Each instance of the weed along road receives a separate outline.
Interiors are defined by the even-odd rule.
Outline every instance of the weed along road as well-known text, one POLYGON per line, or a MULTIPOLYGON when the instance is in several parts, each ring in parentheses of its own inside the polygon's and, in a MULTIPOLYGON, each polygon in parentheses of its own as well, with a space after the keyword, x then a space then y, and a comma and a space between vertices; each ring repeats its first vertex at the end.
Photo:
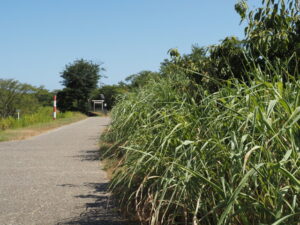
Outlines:
POLYGON ((0 143, 0 225, 30 225, 37 224, 41 225, 66 224, 119 224, 117 217, 107 209, 109 196, 105 192, 107 185, 106 173, 100 169, 101 166, 99 161, 98 148, 99 137, 101 133, 109 123, 109 118, 99 117, 92 117, 82 121, 62 127, 24 141, 20 141, 4 142, 0 143))

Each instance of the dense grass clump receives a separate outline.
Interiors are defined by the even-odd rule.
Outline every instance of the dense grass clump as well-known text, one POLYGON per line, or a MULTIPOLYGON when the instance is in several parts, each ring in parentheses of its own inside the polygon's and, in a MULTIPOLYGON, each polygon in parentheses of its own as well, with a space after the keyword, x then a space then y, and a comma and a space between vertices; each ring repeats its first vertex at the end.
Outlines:
POLYGON ((203 224, 207 225, 240 224, 297 224, 300 220, 300 156, 299 152, 300 140, 299 126, 300 112, 300 81, 283 84, 280 79, 268 83, 257 70, 256 79, 245 84, 232 80, 223 85, 218 91, 212 94, 182 75, 175 75, 163 78, 158 82, 151 82, 143 88, 133 93, 127 93, 112 110, 112 123, 105 139, 120 145, 115 153, 120 157, 120 164, 112 180, 112 189, 120 201, 120 205, 129 211, 136 211, 140 220, 148 224, 203 224))
MULTIPOLYGON (((30 114, 21 115, 20 120, 19 120, 15 117, 10 116, 10 117, 0 119, 0 130, 4 130, 14 128, 18 128, 25 127, 39 123, 45 123, 53 120, 53 108, 51 107, 40 107, 37 111, 37 112, 30 114)), ((63 113, 58 113, 57 115, 57 119, 64 118, 72 117, 74 113, 70 112, 67 112, 63 113)))

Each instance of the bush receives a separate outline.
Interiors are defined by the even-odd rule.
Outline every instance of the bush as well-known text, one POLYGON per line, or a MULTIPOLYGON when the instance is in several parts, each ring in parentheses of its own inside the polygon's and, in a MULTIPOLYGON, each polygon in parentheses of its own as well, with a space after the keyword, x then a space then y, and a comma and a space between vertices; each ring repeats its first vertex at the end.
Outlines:
POLYGON ((111 188, 120 201, 120 205, 129 211, 135 209, 141 221, 151 224, 241 224, 297 224, 300 220, 300 184, 299 137, 300 100, 299 81, 283 85, 279 79, 269 82, 264 79, 265 75, 256 70, 255 79, 246 84, 240 83, 233 79, 212 95, 200 86, 195 85, 192 81, 180 75, 162 78, 159 82, 153 82, 136 92, 125 95, 112 110, 112 123, 105 140, 121 144, 118 149, 121 162, 113 177, 111 188))

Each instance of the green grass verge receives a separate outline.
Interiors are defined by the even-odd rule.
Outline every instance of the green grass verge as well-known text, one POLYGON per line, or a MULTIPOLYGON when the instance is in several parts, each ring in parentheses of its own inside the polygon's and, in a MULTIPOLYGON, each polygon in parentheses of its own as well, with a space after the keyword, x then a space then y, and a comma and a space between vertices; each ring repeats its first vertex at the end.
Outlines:
MULTIPOLYGON (((53 119, 53 108, 51 107, 40 107, 35 113, 29 114, 24 114, 26 115, 21 114, 21 116, 19 120, 15 117, 9 116, 11 117, 4 118, 0 118, 0 129, 3 130, 14 128, 28 127, 28 126, 36 124, 41 123, 51 122, 53 119)), ((73 112, 61 112, 57 113, 57 119, 72 117, 73 116, 73 112)))
POLYGON ((43 122, 38 122, 34 124, 25 126, 24 127, 8 129, 0 131, 0 141, 4 141, 19 140, 25 139, 29 137, 34 136, 49 130, 65 125, 81 120, 87 118, 87 116, 81 113, 75 112, 69 112, 63 116, 58 116, 58 119, 56 120, 51 119, 43 122))

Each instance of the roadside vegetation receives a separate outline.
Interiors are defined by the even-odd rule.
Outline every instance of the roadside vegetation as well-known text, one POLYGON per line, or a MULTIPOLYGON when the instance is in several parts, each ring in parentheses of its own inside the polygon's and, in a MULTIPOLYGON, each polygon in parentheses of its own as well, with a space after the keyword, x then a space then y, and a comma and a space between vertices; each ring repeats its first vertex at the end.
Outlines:
MULTIPOLYGON (((9 116, 10 117, 0 119, 0 129, 3 130, 26 127, 31 125, 53 121, 53 108, 51 107, 40 107, 35 113, 22 115, 19 120, 15 117, 9 116)), ((57 115, 57 119, 65 118, 69 118, 73 116, 73 112, 67 112, 63 113, 58 113, 57 115)))
POLYGON ((150 73, 146 76, 132 76, 138 84, 121 95, 112 110, 112 123, 103 139, 106 143, 103 157, 107 160, 116 159, 112 176, 111 189, 124 212, 138 218, 142 223, 153 225, 160 224, 227 225, 273 224, 298 225, 300 220, 300 122, 300 98, 299 59, 300 29, 299 6, 297 1, 265 0, 259 8, 249 9, 246 1, 239 1, 234 8, 247 23, 244 41, 233 37, 227 37, 218 45, 207 47, 193 46, 191 54, 181 55, 176 48, 169 51, 171 58, 162 62, 159 73, 150 73))
MULTIPOLYGON (((58 110, 57 116, 57 120, 53 121, 53 96, 57 94, 58 91, 50 91, 44 88, 43 86, 37 87, 11 79, 0 79, 0 141, 16 140, 23 139, 60 126, 86 118, 84 114, 74 111, 77 109, 72 107, 73 111, 67 111, 62 108, 62 111, 58 110)), ((70 101, 68 105, 72 105, 72 101, 70 101)))
POLYGON ((43 86, 37 87, 27 84, 18 82, 20 81, 10 79, 0 79, 0 117, 1 119, 9 117, 17 117, 17 111, 19 111, 21 115, 30 114, 36 112, 40 107, 49 106, 53 106, 53 96, 55 92, 51 92, 44 88, 43 86))
MULTIPOLYGON (((28 125, 22 126, 21 127, 17 120, 16 122, 15 120, 16 126, 4 130, 0 130, 0 141, 22 140, 30 137, 38 135, 42 133, 58 127, 72 123, 86 118, 88 117, 84 114, 77 112, 68 112, 58 116, 58 117, 57 121, 52 119, 52 115, 48 113, 43 116, 47 116, 51 119, 42 119, 41 121, 37 121, 32 115, 27 116, 30 117, 36 122, 32 123, 28 123, 25 118, 23 121, 28 125)), ((41 116, 41 114, 36 116, 41 116)))

